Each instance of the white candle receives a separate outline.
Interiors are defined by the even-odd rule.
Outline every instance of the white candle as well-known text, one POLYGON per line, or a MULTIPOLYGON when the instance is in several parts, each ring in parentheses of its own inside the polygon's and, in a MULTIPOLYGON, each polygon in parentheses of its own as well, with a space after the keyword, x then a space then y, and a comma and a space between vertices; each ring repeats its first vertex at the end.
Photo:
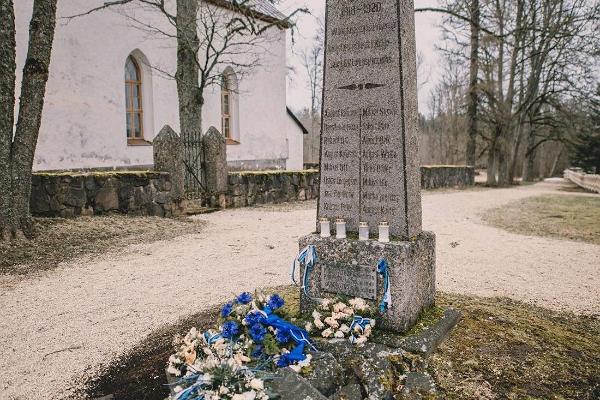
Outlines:
POLYGON ((369 238, 369 227, 367 222, 359 222, 359 240, 368 240, 369 238))
POLYGON ((388 243, 389 241, 389 224, 386 222, 380 222, 379 227, 379 241, 384 243, 388 243))
POLYGON ((337 219, 336 222, 336 238, 339 239, 345 239, 346 237, 346 224, 344 220, 342 219, 337 219))
POLYGON ((323 237, 330 237, 330 223, 328 219, 326 218, 321 218, 320 221, 320 236, 323 237))

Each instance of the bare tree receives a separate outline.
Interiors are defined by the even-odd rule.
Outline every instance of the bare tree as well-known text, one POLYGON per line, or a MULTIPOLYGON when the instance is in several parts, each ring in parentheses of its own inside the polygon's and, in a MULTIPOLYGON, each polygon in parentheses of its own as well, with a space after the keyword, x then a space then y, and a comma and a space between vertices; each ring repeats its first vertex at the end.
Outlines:
POLYGON ((310 92, 309 123, 309 132, 308 137, 304 139, 304 150, 306 153, 304 159, 310 163, 318 162, 319 148, 321 104, 322 104, 323 74, 325 42, 324 23, 322 16, 316 18, 318 26, 316 34, 313 37, 310 47, 299 52, 300 59, 306 79, 306 84, 310 92))
MULTIPOLYGON (((260 65, 262 56, 268 51, 265 44, 268 40, 268 32, 272 29, 285 29, 293 26, 291 20, 297 13, 306 12, 306 9, 296 9, 287 16, 273 17, 260 12, 257 8, 255 0, 214 0, 210 1, 192 0, 176 0, 176 12, 169 11, 166 0, 114 0, 81 14, 75 15, 68 18, 81 17, 110 7, 132 5, 140 5, 158 11, 175 30, 175 34, 131 15, 127 15, 139 28, 158 35, 175 38, 177 42, 177 68, 175 74, 170 71, 160 71, 176 80, 178 93, 180 126, 184 145, 186 171, 185 182, 188 195, 197 198, 203 190, 202 183, 202 110, 205 99, 205 90, 212 85, 221 85, 224 81, 223 71, 226 66, 231 67, 237 76, 242 77, 260 65)), ((126 13, 128 9, 120 8, 126 13)))
POLYGON ((473 135, 481 137, 486 143, 488 178, 489 185, 509 185, 522 167, 524 157, 525 179, 534 179, 537 174, 533 168, 536 152, 544 143, 564 140, 556 128, 560 122, 554 120, 560 113, 550 111, 574 97, 580 96, 591 88, 594 49, 597 53, 599 36, 598 25, 599 3, 582 0, 477 0, 448 0, 442 10, 448 10, 444 25, 446 42, 451 44, 445 53, 450 57, 465 56, 470 46, 470 74, 469 105, 470 137, 467 147, 467 157, 473 160, 473 135), (526 148, 523 155, 523 140, 526 148))
POLYGON ((0 239, 6 240, 13 237, 30 236, 34 233, 29 206, 32 168, 41 120, 55 27, 57 0, 34 0, 33 9, 29 30, 29 39, 27 57, 24 65, 19 106, 16 127, 13 134, 14 121, 16 65, 15 61, 16 47, 13 0, 0 0, 0 81, 0 171, 0 239))

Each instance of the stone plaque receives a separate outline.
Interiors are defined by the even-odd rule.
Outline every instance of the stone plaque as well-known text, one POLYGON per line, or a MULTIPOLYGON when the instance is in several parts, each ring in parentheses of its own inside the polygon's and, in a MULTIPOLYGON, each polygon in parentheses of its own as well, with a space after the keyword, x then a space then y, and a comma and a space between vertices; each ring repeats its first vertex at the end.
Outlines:
POLYGON ((375 300, 377 293, 377 273, 375 267, 367 266, 353 265, 321 261, 321 289, 327 292, 344 294, 352 296, 375 300))
POLYGON ((348 231, 357 232, 360 220, 368 222, 372 234, 376 234, 379 222, 389 222, 391 235, 407 238, 421 233, 420 159, 417 144, 417 95, 413 0, 328 0, 326 11, 326 46, 320 169, 321 178, 318 217, 345 218, 348 231))

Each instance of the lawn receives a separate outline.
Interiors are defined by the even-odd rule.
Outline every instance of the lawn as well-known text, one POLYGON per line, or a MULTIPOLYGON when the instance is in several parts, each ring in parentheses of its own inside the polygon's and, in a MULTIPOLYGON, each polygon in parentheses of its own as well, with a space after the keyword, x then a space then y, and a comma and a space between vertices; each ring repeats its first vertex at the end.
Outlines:
POLYGON ((0 274, 25 275, 34 271, 54 269, 59 263, 84 255, 98 254, 111 250, 116 250, 130 244, 145 243, 171 238, 186 234, 201 232, 203 224, 199 221, 187 218, 175 219, 152 217, 132 217, 120 215, 84 217, 73 219, 49 218, 35 218, 35 238, 31 240, 23 239, 10 242, 0 242, 0 274))
MULTIPOLYGON (((437 306, 459 308, 464 315, 449 337, 428 360, 428 370, 435 379, 441 399, 600 399, 600 328, 599 319, 555 312, 506 299, 473 297, 438 293, 437 306)), ((163 400, 168 392, 164 386, 166 361, 173 350, 172 339, 177 334, 185 334, 192 325, 204 330, 215 324, 220 307, 182 318, 177 324, 160 327, 136 347, 113 362, 98 376, 87 384, 87 395, 93 398, 112 393, 121 400, 146 399, 163 400)), ((283 294, 288 303, 286 313, 296 314, 292 309, 298 307, 297 288, 278 288, 278 292, 283 294)), ((399 390, 396 398, 402 398, 399 390)))
POLYGON ((488 223, 515 233, 530 235, 545 236, 586 242, 600 245, 600 196, 550 195, 543 196, 533 197, 511 203, 506 206, 488 211, 482 218, 488 223))

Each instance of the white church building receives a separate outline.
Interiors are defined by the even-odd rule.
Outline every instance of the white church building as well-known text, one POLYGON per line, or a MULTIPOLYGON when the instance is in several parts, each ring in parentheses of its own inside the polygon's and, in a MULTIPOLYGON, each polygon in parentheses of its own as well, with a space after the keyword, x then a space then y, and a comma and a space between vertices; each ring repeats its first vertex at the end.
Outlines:
MULTIPOLYGON (((128 10, 110 9, 69 20, 63 17, 77 14, 102 4, 104 0, 59 1, 58 16, 39 138, 33 170, 72 170, 102 168, 134 168, 151 166, 153 162, 152 140, 166 123, 179 133, 178 100, 176 84, 171 76, 176 70, 176 38, 154 35, 134 24, 128 10)), ((268 42, 259 66, 240 78, 224 65, 223 72, 227 79, 227 85, 212 85, 205 90, 202 127, 204 132, 212 125, 227 137, 227 161, 231 169, 303 169, 303 135, 306 131, 286 106, 286 29, 274 25, 266 33, 268 42)), ((17 88, 27 52, 28 28, 32 10, 32 0, 20 0, 14 2, 17 32, 17 88)), ((268 2, 259 6, 259 18, 269 21, 285 17, 268 2)), ((164 16, 154 13, 142 16, 154 26, 167 30, 171 27, 164 16)), ((138 16, 148 10, 134 10, 138 16)))

